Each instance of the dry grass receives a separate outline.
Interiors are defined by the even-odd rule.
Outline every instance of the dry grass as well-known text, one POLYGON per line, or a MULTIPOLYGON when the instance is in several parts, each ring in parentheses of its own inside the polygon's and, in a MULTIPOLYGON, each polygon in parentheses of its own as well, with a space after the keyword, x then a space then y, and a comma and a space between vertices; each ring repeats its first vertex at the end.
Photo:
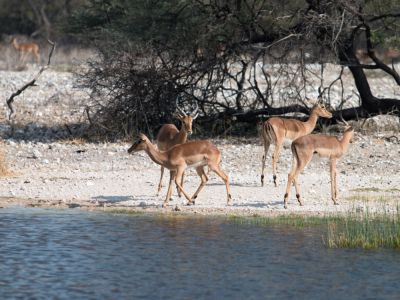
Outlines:
POLYGON ((352 189, 349 191, 358 192, 388 192, 395 193, 400 192, 400 189, 398 188, 389 188, 385 189, 373 187, 366 187, 364 188, 358 188, 352 189))
POLYGON ((14 175, 14 173, 13 172, 9 170, 7 162, 6 156, 4 153, 4 144, 1 143, 0 146, 0 177, 5 177, 14 175))
POLYGON ((70 145, 83 145, 87 143, 87 139, 86 141, 84 138, 73 138, 69 139, 61 140, 60 143, 70 145))

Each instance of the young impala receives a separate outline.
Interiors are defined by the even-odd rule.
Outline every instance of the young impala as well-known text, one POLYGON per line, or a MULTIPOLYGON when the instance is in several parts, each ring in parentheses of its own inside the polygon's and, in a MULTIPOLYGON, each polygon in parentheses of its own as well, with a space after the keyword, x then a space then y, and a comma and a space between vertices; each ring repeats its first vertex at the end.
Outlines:
POLYGON ((293 157, 293 162, 292 169, 288 175, 288 180, 286 190, 284 197, 284 207, 287 208, 287 201, 289 196, 291 184, 294 184, 296 191, 296 196, 300 205, 303 205, 300 196, 300 187, 297 180, 299 175, 312 159, 314 153, 318 153, 320 157, 326 157, 330 159, 331 194, 331 197, 335 205, 337 203, 336 161, 344 155, 347 151, 351 140, 354 134, 354 129, 346 123, 346 126, 341 140, 334 136, 331 136, 315 134, 307 135, 294 140, 291 146, 293 157))
POLYGON ((292 141, 300 137, 311 133, 315 128, 318 117, 332 118, 332 114, 326 110, 325 106, 319 101, 313 108, 307 121, 303 122, 298 120, 275 117, 270 118, 263 123, 262 136, 263 137, 264 153, 262 160, 261 184, 264 185, 264 173, 266 157, 271 144, 275 145, 274 154, 273 152, 272 158, 273 180, 276 187, 277 185, 276 166, 283 143, 285 139, 292 141))
POLYGON ((40 63, 40 59, 39 48, 38 44, 34 43, 23 43, 19 44, 14 36, 11 41, 11 43, 16 50, 20 52, 20 61, 23 62, 25 61, 29 53, 31 53, 34 57, 35 55, 38 64, 40 63))
POLYGON ((208 180, 208 178, 204 170, 204 166, 208 166, 210 170, 211 170, 221 177, 225 184, 226 188, 228 205, 231 203, 231 197, 228 176, 220 169, 221 154, 217 147, 207 140, 194 141, 183 144, 176 145, 166 151, 159 151, 144 134, 140 134, 138 138, 128 150, 128 153, 138 152, 144 150, 154 162, 170 170, 170 180, 166 197, 162 207, 166 207, 171 197, 172 191, 172 187, 174 180, 178 190, 181 191, 188 201, 188 205, 195 204, 195 200, 202 189, 208 180), (187 167, 194 167, 201 180, 200 186, 197 189, 191 198, 183 189, 181 183, 182 175, 187 167))
MULTIPOLYGON (((192 122, 197 118, 198 114, 198 105, 196 101, 196 107, 191 113, 187 114, 183 109, 179 107, 177 97, 176 104, 177 111, 174 116, 181 121, 181 128, 179 131, 174 124, 164 124, 160 129, 156 137, 156 143, 159 150, 165 151, 178 144, 186 143, 188 135, 192 135, 192 122)), ((162 180, 164 172, 164 168, 165 167, 161 166, 161 174, 157 194, 158 195, 162 187, 162 180)), ((180 191, 178 188, 178 195, 180 196, 180 191)), ((182 180, 181 185, 183 185, 183 175, 182 180)))

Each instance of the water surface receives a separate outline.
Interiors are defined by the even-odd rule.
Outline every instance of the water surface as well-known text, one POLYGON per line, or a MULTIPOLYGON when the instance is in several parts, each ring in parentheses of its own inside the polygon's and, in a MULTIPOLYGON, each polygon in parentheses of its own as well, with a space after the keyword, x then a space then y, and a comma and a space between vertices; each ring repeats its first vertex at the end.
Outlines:
POLYGON ((24 298, 77 299, 262 299, 270 298, 291 299, 398 299, 400 288, 400 253, 392 250, 368 250, 328 249, 323 246, 321 229, 294 229, 282 226, 264 227, 253 225, 240 225, 223 219, 207 218, 173 218, 92 213, 76 210, 13 209, 0 209, 0 294, 2 299, 24 298))

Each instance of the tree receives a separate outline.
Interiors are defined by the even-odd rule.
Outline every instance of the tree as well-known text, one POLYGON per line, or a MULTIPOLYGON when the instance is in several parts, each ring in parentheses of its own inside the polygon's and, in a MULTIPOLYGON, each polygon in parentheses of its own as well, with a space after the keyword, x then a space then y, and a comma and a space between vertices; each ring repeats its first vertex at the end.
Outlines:
POLYGON ((350 119, 394 111, 398 114, 400 101, 396 99, 380 99, 372 94, 364 69, 379 69, 390 75, 399 84, 399 76, 394 67, 387 64, 378 57, 378 50, 399 46, 400 5, 395 1, 385 1, 305 0, 279 1, 249 0, 223 1, 219 0, 197 1, 174 0, 126 1, 120 0, 98 1, 92 0, 90 5, 74 17, 72 32, 82 34, 98 47, 100 59, 92 62, 88 72, 81 77, 83 85, 92 89, 95 102, 93 108, 95 120, 113 132, 125 130, 129 132, 138 128, 154 127, 168 119, 177 95, 181 95, 188 106, 194 98, 198 102, 203 115, 197 121, 206 124, 218 124, 219 120, 230 121, 256 122, 258 118, 267 115, 299 112, 308 113, 310 106, 305 99, 310 96, 311 76, 317 72, 314 63, 318 63, 321 81, 316 90, 317 94, 329 101, 331 86, 342 79, 343 69, 334 81, 324 82, 324 68, 326 63, 333 62, 350 69, 361 101, 360 107, 342 109, 344 98, 333 115, 350 119), (355 54, 360 47, 365 49, 374 64, 363 64, 355 54), (111 127, 109 120, 122 112, 126 115, 119 124, 114 122, 111 127))

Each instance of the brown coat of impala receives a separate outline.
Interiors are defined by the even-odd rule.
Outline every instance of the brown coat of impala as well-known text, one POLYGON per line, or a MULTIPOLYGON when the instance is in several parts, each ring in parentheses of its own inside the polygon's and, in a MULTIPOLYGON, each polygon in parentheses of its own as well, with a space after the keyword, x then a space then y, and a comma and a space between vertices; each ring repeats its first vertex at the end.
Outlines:
MULTIPOLYGON (((173 115, 181 121, 181 127, 179 131, 174 124, 164 124, 160 129, 156 137, 156 143, 159 150, 165 151, 178 144, 186 143, 188 136, 192 135, 192 122, 197 118, 198 114, 198 106, 196 101, 196 107, 194 111, 189 114, 179 107, 177 98, 176 104, 177 112, 173 115)), ((162 187, 162 180, 164 172, 164 168, 165 167, 161 166, 161 174, 158 187, 157 194, 158 195, 162 187)), ((178 190, 179 197, 181 196, 179 188, 178 190)), ((183 185, 183 175, 182 180, 181 185, 183 185)))
POLYGON ((276 187, 278 182, 276 182, 277 164, 282 147, 285 139, 292 141, 300 137, 311 133, 315 128, 318 117, 332 118, 332 114, 328 111, 322 103, 318 103, 313 108, 307 121, 303 122, 298 120, 275 117, 270 118, 263 123, 262 134, 264 149, 264 153, 262 157, 262 165, 261 184, 264 185, 264 174, 266 158, 269 148, 271 144, 276 145, 272 157, 273 180, 276 187))
POLYGON ((291 146, 293 157, 293 162, 292 169, 288 175, 288 180, 286 190, 284 197, 284 207, 287 208, 287 203, 290 192, 291 185, 294 184, 296 191, 296 196, 300 205, 303 205, 300 194, 300 187, 298 183, 298 176, 312 159, 314 153, 317 153, 321 157, 326 157, 330 159, 331 194, 331 197, 335 205, 337 203, 336 162, 347 152, 350 142, 354 134, 354 129, 350 126, 346 126, 342 138, 340 139, 334 136, 331 136, 319 134, 312 134, 301 137, 292 142, 291 146))
POLYGON ((16 39, 15 37, 11 39, 11 43, 16 50, 20 52, 20 61, 23 62, 25 61, 29 53, 30 53, 36 58, 38 65, 40 62, 40 57, 39 48, 38 44, 34 43, 23 43, 19 44, 16 39))
POLYGON ((163 206, 166 207, 172 195, 172 187, 174 180, 178 190, 181 191, 188 201, 188 205, 195 203, 195 200, 202 189, 208 180, 208 178, 203 168, 207 166, 218 175, 222 178, 226 186, 227 198, 228 205, 231 203, 231 197, 228 176, 220 169, 221 154, 217 147, 208 140, 193 141, 183 144, 179 144, 166 151, 159 151, 144 134, 140 134, 135 143, 128 149, 128 153, 132 153, 140 151, 145 151, 154 162, 170 170, 170 180, 166 197, 163 206), (181 180, 184 172, 187 167, 194 167, 201 180, 200 185, 191 198, 184 190, 181 184, 181 180))

